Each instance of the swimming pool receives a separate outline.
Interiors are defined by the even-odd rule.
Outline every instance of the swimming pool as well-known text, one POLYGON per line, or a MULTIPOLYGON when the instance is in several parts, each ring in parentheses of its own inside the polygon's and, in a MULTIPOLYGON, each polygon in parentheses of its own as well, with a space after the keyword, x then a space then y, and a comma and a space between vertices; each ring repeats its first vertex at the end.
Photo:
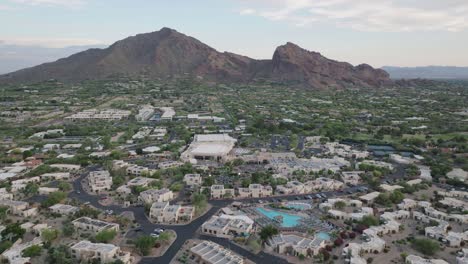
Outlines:
POLYGON ((318 232, 317 234, 316 232, 316 237, 320 239, 330 241, 331 239, 330 235, 328 233, 322 232, 318 232))
POLYGON ((281 224, 280 222, 281 227, 293 227, 297 226, 302 218, 302 217, 299 216, 286 213, 273 210, 267 210, 261 207, 259 207, 255 209, 262 214, 270 219, 274 219, 278 216, 282 216, 283 220, 281 224))
POLYGON ((311 209, 311 205, 306 203, 294 202, 288 202, 290 203, 286 203, 285 206, 291 209, 301 210, 306 210, 311 209))

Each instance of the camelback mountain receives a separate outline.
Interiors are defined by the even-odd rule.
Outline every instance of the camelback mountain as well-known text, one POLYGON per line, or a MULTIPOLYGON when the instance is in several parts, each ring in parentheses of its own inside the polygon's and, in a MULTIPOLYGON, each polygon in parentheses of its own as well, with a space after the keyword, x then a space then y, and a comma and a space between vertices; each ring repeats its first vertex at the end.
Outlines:
POLYGON ((366 64, 355 66, 345 62, 340 62, 328 59, 318 53, 308 51, 292 43, 288 43, 277 48, 271 60, 258 60, 227 52, 222 53, 192 37, 187 36, 172 29, 164 28, 159 31, 137 35, 123 39, 104 49, 90 49, 50 63, 46 63, 0 76, 0 83, 26 83, 39 82, 54 79, 64 82, 78 82, 88 80, 98 80, 111 78, 115 76, 139 76, 143 75, 149 78, 169 78, 181 75, 190 75, 200 77, 206 80, 224 83, 246 83, 258 80, 265 80, 284 83, 317 89, 353 87, 380 87, 391 83, 389 76, 384 70, 373 68, 366 64))

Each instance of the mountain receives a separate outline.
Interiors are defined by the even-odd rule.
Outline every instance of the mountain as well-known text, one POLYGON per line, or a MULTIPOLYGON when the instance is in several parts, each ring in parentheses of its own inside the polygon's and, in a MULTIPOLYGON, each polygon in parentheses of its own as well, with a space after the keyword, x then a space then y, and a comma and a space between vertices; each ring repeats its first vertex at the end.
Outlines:
POLYGON ((386 66, 381 68, 386 71, 387 71, 392 79, 413 79, 417 78, 432 79, 468 79, 468 67, 439 66, 415 67, 400 67, 386 66))
POLYGON ((92 48, 101 48, 104 46, 92 46, 88 45, 80 46, 72 46, 60 48, 53 48, 31 45, 21 45, 5 44, 0 41, 0 74, 3 74, 25 68, 30 67, 49 61, 53 61, 63 57, 68 56, 92 48))
POLYGON ((363 64, 355 67, 348 63, 331 60, 324 57, 318 53, 305 50, 294 44, 288 43, 277 48, 271 60, 257 60, 247 57, 227 52, 222 53, 195 39, 168 28, 164 28, 159 31, 137 35, 118 41, 105 49, 90 49, 59 60, 0 76, 0 83, 23 83, 38 82, 53 79, 65 82, 77 82, 85 80, 95 80, 104 79, 114 76, 139 76, 143 74, 150 78, 169 78, 185 74, 200 77, 206 80, 229 83, 233 82, 244 83, 260 79, 319 89, 330 87, 342 88, 351 86, 378 87, 391 83, 389 76, 385 71, 363 64))

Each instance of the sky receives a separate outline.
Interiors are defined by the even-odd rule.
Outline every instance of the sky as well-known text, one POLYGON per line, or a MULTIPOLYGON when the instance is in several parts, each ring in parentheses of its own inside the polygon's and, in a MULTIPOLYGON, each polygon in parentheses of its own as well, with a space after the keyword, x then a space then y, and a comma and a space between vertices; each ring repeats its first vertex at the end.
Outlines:
MULTIPOLYGON (((309 50, 319 52, 329 58, 354 64, 367 63, 377 67, 388 65, 397 66, 418 66, 435 65, 468 66, 468 0, 170 0, 0 0, 0 45, 57 49, 73 46, 108 45, 118 40, 135 34, 156 31, 165 26, 194 37, 220 51, 228 51, 260 59, 270 59, 276 47, 289 41, 309 50)), ((18 56, 16 49, 0 54, 0 65, 4 56, 18 56)))

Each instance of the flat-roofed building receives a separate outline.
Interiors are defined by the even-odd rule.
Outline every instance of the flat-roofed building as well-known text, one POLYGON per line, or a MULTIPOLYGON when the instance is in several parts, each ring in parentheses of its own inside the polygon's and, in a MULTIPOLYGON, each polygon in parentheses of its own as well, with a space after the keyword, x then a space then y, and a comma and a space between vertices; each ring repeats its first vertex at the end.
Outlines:
POLYGON ((170 205, 169 202, 156 202, 151 205, 149 217, 159 223, 177 223, 181 221, 191 221, 193 217, 196 209, 192 206, 170 205))
POLYGON ((119 224, 115 223, 112 223, 86 217, 80 217, 82 218, 75 219, 72 223, 76 229, 87 232, 88 231, 90 231, 94 233, 98 233, 104 230, 113 230, 118 231, 119 229, 119 224))
POLYGON ((184 177, 184 181, 186 185, 191 186, 200 186, 202 183, 202 178, 200 174, 186 174, 184 177))
POLYGON ((367 204, 372 204, 376 198, 380 195, 380 192, 372 192, 367 194, 366 194, 359 197, 360 200, 367 204))
POLYGON ((51 212, 63 215, 72 215, 80 210, 78 207, 64 204, 56 204, 54 205, 49 207, 49 209, 51 212))
POLYGON ((219 263, 228 264, 244 264, 244 259, 240 256, 229 250, 213 242, 209 241, 203 241, 190 249, 190 253, 193 258, 195 263, 206 264, 221 264, 219 263))
POLYGON ((60 170, 60 171, 73 172, 79 171, 81 168, 81 166, 80 165, 70 164, 51 164, 50 167, 52 168, 56 168, 60 170))
POLYGON ((245 215, 230 215, 222 214, 219 216, 214 216, 203 224, 201 229, 203 233, 215 236, 217 237, 230 238, 238 236, 245 236, 250 234, 253 229, 254 221, 245 215))
POLYGON ((113 182, 109 172, 107 171, 91 171, 88 177, 88 185, 92 192, 97 193, 101 193, 110 190, 113 182))
POLYGON ((70 178, 70 173, 68 172, 58 172, 56 173, 46 173, 39 176, 41 179, 42 180, 69 180, 70 178))
POLYGON ((133 258, 129 252, 122 251, 119 247, 112 244, 97 243, 93 243, 89 241, 84 240, 76 243, 70 247, 71 255, 76 259, 84 261, 91 261, 96 260, 100 263, 106 264, 109 263, 114 263, 120 261, 125 264, 130 264, 133 262, 133 258))
POLYGON ((301 255, 311 257, 319 254, 320 250, 326 246, 326 241, 317 237, 311 238, 306 237, 302 235, 294 234, 280 234, 272 237, 267 241, 266 248, 277 253, 282 254, 288 254, 292 255, 297 256, 301 255))
POLYGON ((233 148, 237 140, 233 138, 226 134, 209 134, 205 135, 195 135, 193 141, 190 145, 188 149, 181 155, 181 159, 186 162, 196 163, 197 160, 204 160, 225 161, 233 148))
POLYGON ((426 259, 416 255, 408 255, 405 260, 405 263, 410 264, 450 264, 446 261, 441 259, 426 259))
POLYGON ((22 215, 23 213, 23 211, 27 210, 29 206, 29 202, 10 200, 0 200, 0 206, 4 206, 9 208, 14 215, 22 215))
POLYGON ((145 204, 152 204, 158 202, 167 202, 173 199, 174 195, 172 191, 166 188, 165 188, 157 190, 153 189, 147 190, 140 193, 139 197, 140 201, 144 203, 145 204))
POLYGON ((228 189, 224 188, 224 185, 212 185, 210 188, 212 198, 217 199, 222 198, 227 196, 232 197, 234 197, 234 189, 228 189))
POLYGON ((146 187, 152 182, 156 180, 152 178, 142 177, 137 177, 135 178, 134 178, 129 181, 128 181, 126 185, 130 187, 134 186, 145 187, 146 187))
POLYGON ((270 185, 264 186, 260 184, 250 184, 248 188, 238 188, 239 197, 244 198, 253 197, 251 198, 267 197, 272 195, 273 193, 273 189, 270 185))

